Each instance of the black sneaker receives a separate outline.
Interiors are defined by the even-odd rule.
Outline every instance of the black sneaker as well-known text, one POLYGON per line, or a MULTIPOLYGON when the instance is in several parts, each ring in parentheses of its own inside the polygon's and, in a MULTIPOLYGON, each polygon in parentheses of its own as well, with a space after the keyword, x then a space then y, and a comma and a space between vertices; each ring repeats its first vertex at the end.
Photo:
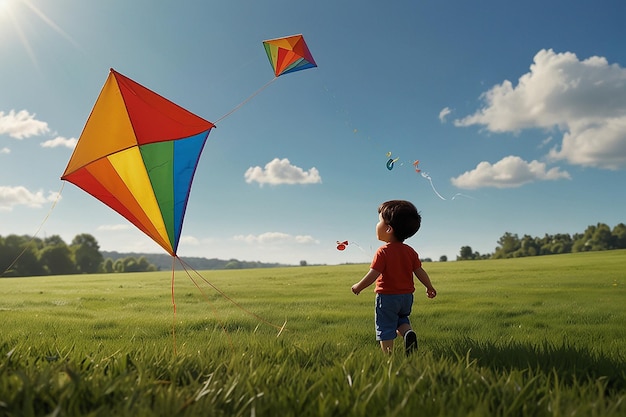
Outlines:
POLYGON ((405 333, 404 337, 404 341, 405 351, 408 356, 410 354, 417 350, 418 346, 417 338, 416 333, 412 330, 410 330, 405 333))

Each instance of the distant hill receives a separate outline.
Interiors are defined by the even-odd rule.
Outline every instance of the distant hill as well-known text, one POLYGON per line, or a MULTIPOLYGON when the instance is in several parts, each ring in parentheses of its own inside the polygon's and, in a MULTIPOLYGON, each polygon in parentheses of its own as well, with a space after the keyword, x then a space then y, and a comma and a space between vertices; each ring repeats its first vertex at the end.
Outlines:
MULTIPOLYGON (((182 260, 196 270, 242 269, 261 268, 269 268, 291 266, 291 265, 276 263, 265 263, 254 261, 241 261, 236 259, 224 260, 213 258, 210 259, 202 257, 181 257, 182 260)), ((145 257, 149 263, 153 264, 160 270, 171 270, 172 264, 172 257, 167 254, 143 253, 121 253, 114 251, 100 251, 104 259, 111 258, 114 262, 115 260, 130 257, 136 258, 145 257)), ((176 269, 181 269, 179 262, 176 262, 176 269)))

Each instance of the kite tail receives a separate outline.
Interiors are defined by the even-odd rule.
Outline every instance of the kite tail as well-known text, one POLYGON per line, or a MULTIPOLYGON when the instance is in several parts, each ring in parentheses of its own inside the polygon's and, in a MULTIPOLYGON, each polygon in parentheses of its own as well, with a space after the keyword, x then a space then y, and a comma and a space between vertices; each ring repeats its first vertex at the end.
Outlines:
POLYGON ((439 198, 445 201, 446 199, 438 192, 434 186, 433 182, 431 178, 428 174, 422 173, 422 177, 428 180, 430 184, 432 189, 439 198))
POLYGON ((456 193, 451 199, 451 200, 455 200, 456 197, 463 197, 468 198, 474 200, 475 200, 475 198, 468 195, 467 195, 460 193, 456 193))
MULTIPOLYGON (((244 312, 269 326, 279 330, 277 337, 282 333, 285 328, 287 322, 286 320, 282 326, 274 324, 242 306, 205 278, 197 271, 188 264, 179 258, 178 259, 181 265, 189 277, 199 290, 207 301, 209 300, 208 298, 194 279, 191 275, 189 270, 193 271, 197 276, 201 278, 204 282, 216 291, 227 300, 244 312)), ((224 330, 227 328, 223 325, 224 330)))
POLYGON ((364 253, 366 253, 366 252, 360 245, 355 242, 349 242, 352 244, 356 246, 364 253))
POLYGON ((52 205, 49 211, 41 223, 39 227, 29 241, 25 244, 23 249, 18 255, 8 266, 1 274, 0 272, 0 277, 7 273, 17 262, 25 252, 41 230, 43 226, 47 221, 56 205, 60 199, 65 183, 66 182, 62 182, 61 188, 57 194, 57 196, 52 205))
MULTIPOLYGON (((428 180, 431 186, 431 187, 435 193, 440 199, 444 200, 448 200, 442 196, 436 189, 434 186, 432 179, 428 173, 421 173, 421 176, 427 180, 428 180)), ((461 193, 457 193, 449 200, 454 200, 458 197, 464 197, 474 200, 476 199, 472 197, 461 193)))
POLYGON ((277 79, 277 77, 275 77, 246 99, 230 111, 218 119, 214 122, 214 125, 216 125, 221 121, 228 117, 242 107, 265 89, 277 79))

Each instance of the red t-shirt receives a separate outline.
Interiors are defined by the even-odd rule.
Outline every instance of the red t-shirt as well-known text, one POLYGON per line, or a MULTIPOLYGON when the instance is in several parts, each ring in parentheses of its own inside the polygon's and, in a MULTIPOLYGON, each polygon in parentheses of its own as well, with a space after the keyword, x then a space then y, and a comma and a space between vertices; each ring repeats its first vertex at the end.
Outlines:
POLYGON ((417 253, 412 247, 401 242, 386 243, 378 249, 371 264, 371 268, 381 273, 376 282, 375 292, 382 294, 402 294, 413 293, 415 289, 413 275, 415 270, 421 267, 421 262, 417 253))

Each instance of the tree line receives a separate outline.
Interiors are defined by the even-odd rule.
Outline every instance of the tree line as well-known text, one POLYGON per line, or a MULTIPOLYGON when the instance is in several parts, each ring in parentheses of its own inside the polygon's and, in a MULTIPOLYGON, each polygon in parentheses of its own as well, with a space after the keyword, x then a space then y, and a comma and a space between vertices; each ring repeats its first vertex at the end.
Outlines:
MULTIPOLYGON (((157 258, 149 260, 146 256, 128 256, 116 259, 109 257, 105 259, 95 238, 88 234, 78 234, 68 246, 58 234, 43 239, 17 235, 0 236, 0 277, 7 277, 104 273, 142 272, 159 270, 157 258)), ((542 237, 524 235, 520 238, 518 234, 507 232, 499 239, 494 253, 481 254, 468 246, 461 247, 457 260, 498 259, 617 249, 626 249, 626 224, 620 223, 612 228, 603 223, 588 226, 584 233, 577 233, 573 235, 560 233, 554 235, 546 234, 542 237)), ((219 266, 222 269, 233 269, 259 267, 269 265, 256 263, 247 263, 232 259, 219 266)), ((445 254, 438 260, 447 261, 445 254)))
POLYGON ((147 261, 145 257, 130 257, 114 260, 110 258, 105 259, 99 249, 99 245, 94 237, 88 234, 78 234, 69 245, 59 236, 55 235, 41 239, 28 236, 10 235, 6 237, 0 236, 0 276, 9 277, 78 274, 101 273, 139 272, 158 270, 156 266, 147 261))
POLYGON ((469 246, 462 246, 456 260, 500 259, 559 254, 567 253, 621 249, 626 249, 626 224, 620 223, 611 229, 607 224, 599 223, 595 225, 591 225, 582 233, 572 235, 560 233, 552 235, 546 234, 542 237, 535 237, 528 235, 524 235, 520 238, 517 234, 506 232, 497 242, 497 246, 494 253, 488 254, 481 254, 475 251, 469 246))

